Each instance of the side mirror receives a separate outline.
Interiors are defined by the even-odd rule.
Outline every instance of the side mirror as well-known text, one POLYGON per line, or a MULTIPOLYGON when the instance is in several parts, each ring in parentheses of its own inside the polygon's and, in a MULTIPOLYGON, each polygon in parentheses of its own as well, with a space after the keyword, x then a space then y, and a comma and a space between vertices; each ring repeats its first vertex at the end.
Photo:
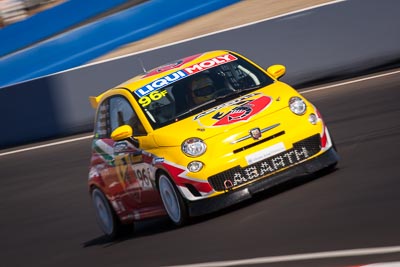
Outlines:
POLYGON ((112 132, 111 137, 114 141, 119 141, 128 139, 132 137, 133 135, 133 130, 131 126, 127 125, 123 125, 118 127, 112 132))
POLYGON ((267 72, 276 79, 278 79, 283 76, 286 72, 286 67, 282 65, 273 65, 267 68, 267 72))

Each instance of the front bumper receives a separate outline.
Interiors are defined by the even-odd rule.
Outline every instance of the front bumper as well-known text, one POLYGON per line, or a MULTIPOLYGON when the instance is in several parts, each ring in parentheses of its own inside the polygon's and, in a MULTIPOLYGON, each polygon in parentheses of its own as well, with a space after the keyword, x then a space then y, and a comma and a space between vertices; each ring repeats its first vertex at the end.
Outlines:
POLYGON ((264 179, 262 179, 247 185, 236 190, 228 191, 226 193, 213 197, 196 201, 187 201, 190 216, 199 216, 220 210, 227 207, 251 198, 255 194, 279 184, 303 175, 314 173, 327 167, 335 165, 339 158, 338 154, 333 147, 319 156, 305 162, 293 166, 276 174, 264 179))

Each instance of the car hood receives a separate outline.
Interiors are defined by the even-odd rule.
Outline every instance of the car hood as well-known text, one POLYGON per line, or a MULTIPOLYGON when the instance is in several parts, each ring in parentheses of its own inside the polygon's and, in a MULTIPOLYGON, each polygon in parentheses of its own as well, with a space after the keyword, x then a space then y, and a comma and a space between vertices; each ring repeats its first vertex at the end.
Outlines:
POLYGON ((276 82, 271 85, 217 105, 195 115, 156 130, 153 136, 156 143, 160 146, 180 146, 186 138, 197 137, 206 140, 218 135, 230 136, 236 135, 236 128, 251 127, 259 120, 268 115, 284 108, 288 107, 288 101, 290 97, 298 95, 298 93, 286 84, 280 82, 276 82))

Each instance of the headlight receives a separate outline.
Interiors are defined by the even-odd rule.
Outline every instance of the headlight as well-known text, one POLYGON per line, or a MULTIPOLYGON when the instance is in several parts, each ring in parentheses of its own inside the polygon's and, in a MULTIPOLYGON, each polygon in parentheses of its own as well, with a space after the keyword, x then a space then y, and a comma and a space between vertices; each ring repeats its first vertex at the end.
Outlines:
POLYGON ((200 156, 205 153, 206 149, 206 145, 201 139, 197 138, 189 138, 182 143, 181 148, 183 153, 190 157, 196 157, 200 156))
POLYGON ((313 113, 310 114, 308 119, 311 124, 316 125, 318 121, 318 117, 313 113))
POLYGON ((189 163, 187 167, 190 172, 198 172, 203 168, 204 164, 202 162, 198 161, 193 161, 189 163))
POLYGON ((291 97, 289 101, 289 107, 291 111, 297 115, 303 115, 306 111, 306 107, 307 109, 306 103, 299 97, 291 97))

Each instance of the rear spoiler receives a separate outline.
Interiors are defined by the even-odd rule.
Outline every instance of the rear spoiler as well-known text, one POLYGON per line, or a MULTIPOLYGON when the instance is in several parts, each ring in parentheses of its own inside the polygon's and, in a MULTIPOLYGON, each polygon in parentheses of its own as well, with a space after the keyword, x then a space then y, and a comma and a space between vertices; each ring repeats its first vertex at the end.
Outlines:
POLYGON ((99 102, 100 98, 95 96, 89 96, 89 101, 91 105, 94 109, 97 109, 99 102))
POLYGON ((97 109, 98 105, 99 105, 100 101, 103 97, 103 95, 107 92, 103 92, 103 93, 97 96, 89 96, 89 101, 91 105, 94 109, 97 109))

